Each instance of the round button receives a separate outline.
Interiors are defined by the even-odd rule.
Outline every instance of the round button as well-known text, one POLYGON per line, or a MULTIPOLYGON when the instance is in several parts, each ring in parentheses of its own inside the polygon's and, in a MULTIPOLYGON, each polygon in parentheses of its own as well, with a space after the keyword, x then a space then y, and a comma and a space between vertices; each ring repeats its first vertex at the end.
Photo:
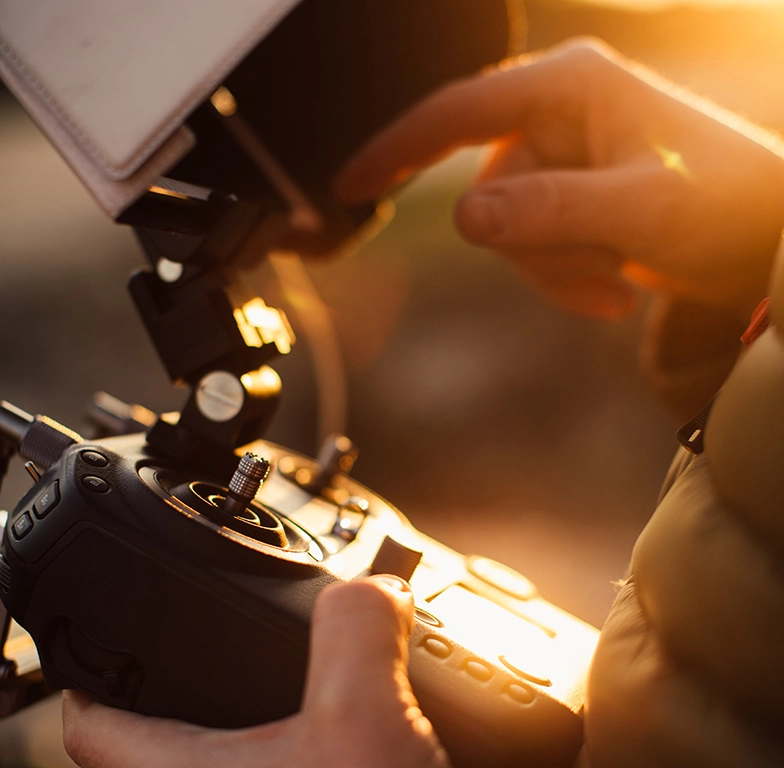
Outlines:
POLYGON ((108 483, 102 478, 95 476, 87 475, 82 478, 82 484, 89 490, 98 493, 105 493, 109 491, 110 487, 108 483))
POLYGON ((534 700, 535 694, 532 690, 520 684, 512 683, 507 688, 505 693, 517 702, 523 704, 529 704, 534 700))
POLYGON ((415 608, 415 618, 423 622, 432 626, 441 627, 442 625, 441 621, 436 617, 423 609, 419 608, 415 608))
POLYGON ((100 467, 104 467, 108 465, 108 459, 102 454, 96 451, 88 450, 80 454, 81 459, 91 466, 100 467))
POLYGON ((466 564, 469 572, 481 580, 514 597, 525 600, 530 599, 538 593, 534 584, 528 579, 507 566, 488 558, 479 556, 469 556, 466 564))
POLYGON ((492 677, 493 673, 492 669, 485 663, 475 659, 471 659, 465 662, 464 668, 472 677, 482 682, 486 682, 492 677))
POLYGON ((447 658, 452 652, 452 646, 446 641, 441 638, 434 636, 426 636, 421 643, 422 647, 432 655, 442 659, 447 658))

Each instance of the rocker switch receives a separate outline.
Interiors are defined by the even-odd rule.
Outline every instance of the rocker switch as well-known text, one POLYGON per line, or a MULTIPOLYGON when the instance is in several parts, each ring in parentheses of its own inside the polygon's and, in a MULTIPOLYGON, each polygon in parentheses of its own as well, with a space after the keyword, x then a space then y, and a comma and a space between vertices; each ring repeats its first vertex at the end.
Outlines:
POLYGON ((421 560, 424 553, 409 548, 386 535, 370 567, 371 574, 393 574, 409 582, 421 560))

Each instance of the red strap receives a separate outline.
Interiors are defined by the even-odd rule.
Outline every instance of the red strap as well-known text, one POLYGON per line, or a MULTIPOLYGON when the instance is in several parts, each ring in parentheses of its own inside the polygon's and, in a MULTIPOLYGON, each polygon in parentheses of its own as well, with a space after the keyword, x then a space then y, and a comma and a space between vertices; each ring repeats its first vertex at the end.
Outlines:
POLYGON ((749 348, 756 340, 767 328, 770 322, 769 310, 770 302, 770 298, 768 297, 761 301, 752 314, 749 326, 739 339, 749 348))

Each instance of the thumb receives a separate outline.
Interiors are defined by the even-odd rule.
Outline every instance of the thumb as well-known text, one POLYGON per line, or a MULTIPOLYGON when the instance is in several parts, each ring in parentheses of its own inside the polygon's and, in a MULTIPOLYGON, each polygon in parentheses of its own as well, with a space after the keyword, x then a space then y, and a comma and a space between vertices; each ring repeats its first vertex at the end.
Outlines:
POLYGON ((464 194, 457 204, 455 218, 457 228, 470 243, 500 249, 522 249, 577 244, 612 248, 620 253, 627 252, 631 243, 639 243, 641 235, 655 226, 658 207, 640 205, 641 196, 636 193, 646 187, 649 192, 654 179, 645 178, 650 175, 636 166, 599 170, 565 169, 539 171, 500 178, 474 187, 464 194))
POLYGON ((428 720, 423 715, 411 690, 407 674, 408 640, 413 624, 413 595, 407 583, 392 576, 379 575, 367 579, 330 587, 321 594, 315 608, 312 627, 310 665, 301 722, 308 736, 307 742, 320 747, 320 754, 339 759, 333 764, 350 767, 372 765, 387 768, 400 768, 414 765, 430 768, 448 768, 449 761, 428 720))
POLYGON ((335 585, 325 590, 317 601, 313 617, 309 668, 303 710, 328 710, 349 708, 359 716, 369 708, 393 708, 399 697, 399 682, 406 679, 408 639, 413 623, 413 595, 407 583, 393 576, 380 575, 346 584, 335 585))

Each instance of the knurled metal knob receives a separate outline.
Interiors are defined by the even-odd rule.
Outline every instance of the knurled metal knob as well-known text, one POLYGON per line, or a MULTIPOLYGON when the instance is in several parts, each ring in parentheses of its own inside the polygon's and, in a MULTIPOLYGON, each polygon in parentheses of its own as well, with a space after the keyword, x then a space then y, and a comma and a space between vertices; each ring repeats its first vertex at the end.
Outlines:
POLYGON ((237 469, 230 480, 227 497, 224 506, 224 511, 230 514, 235 515, 245 510, 250 502, 254 499, 259 489, 268 476, 270 469, 270 462, 247 451, 240 461, 237 469))
POLYGON ((82 442, 82 436, 46 416, 33 416, 5 401, 0 401, 0 442, 6 442, 17 449, 20 455, 44 470, 56 463, 67 448, 74 444, 82 442))

